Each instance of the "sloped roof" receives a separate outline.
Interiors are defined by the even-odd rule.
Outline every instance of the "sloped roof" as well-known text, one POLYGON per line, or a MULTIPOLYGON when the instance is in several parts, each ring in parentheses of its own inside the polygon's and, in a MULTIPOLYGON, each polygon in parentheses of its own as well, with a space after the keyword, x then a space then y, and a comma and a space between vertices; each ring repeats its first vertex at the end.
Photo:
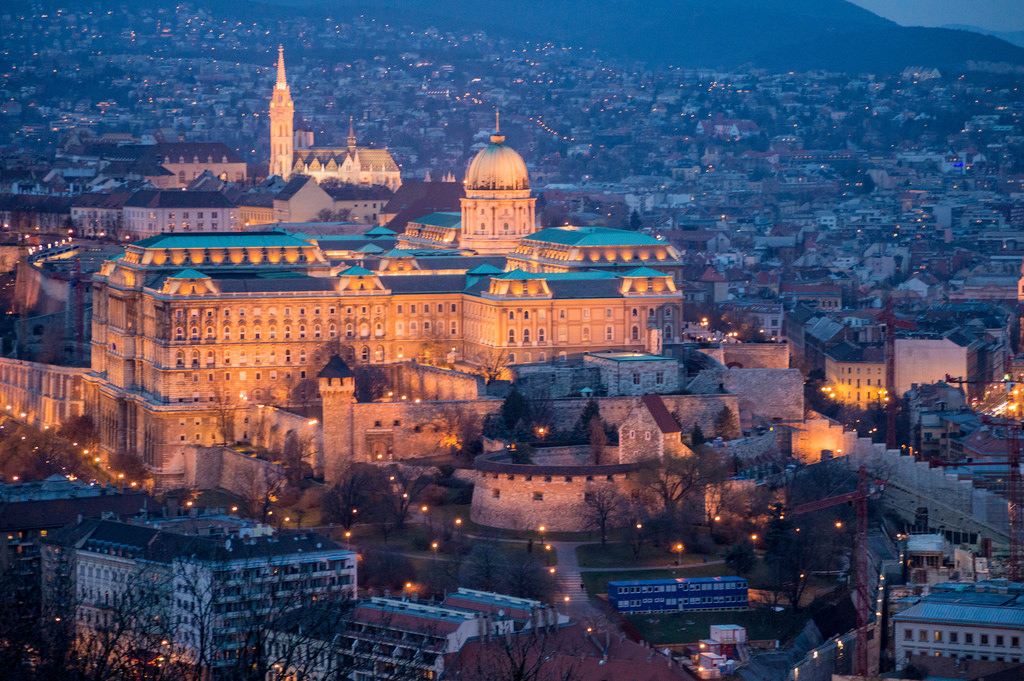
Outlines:
POLYGON ((212 191, 151 190, 140 190, 124 203, 125 207, 162 208, 232 208, 236 205, 220 192, 212 191))
POLYGON ((277 230, 259 232, 219 232, 197 233, 164 233, 138 241, 134 245, 143 248, 169 248, 167 249, 254 247, 266 248, 307 247, 311 244, 296 238, 290 233, 277 230))
POLYGON ((337 378, 341 379, 354 377, 354 374, 345 361, 339 355, 335 354, 318 374, 318 378, 337 378))
POLYGON ((375 273, 361 266, 353 266, 339 272, 339 276, 373 276, 375 273))
POLYGON ((621 277, 658 277, 662 278, 672 276, 670 275, 648 267, 639 267, 619 275, 621 277))
POLYGON ((649 394, 641 397, 641 401, 653 418, 660 431, 664 434, 680 433, 682 429, 668 410, 661 396, 656 394, 649 394))
POLYGON ((455 227, 461 225, 461 213, 455 212, 435 212, 420 218, 409 220, 409 223, 436 226, 446 228, 455 227))
POLYGON ((211 279, 208 275, 202 273, 194 269, 185 269, 167 278, 172 279, 211 279))

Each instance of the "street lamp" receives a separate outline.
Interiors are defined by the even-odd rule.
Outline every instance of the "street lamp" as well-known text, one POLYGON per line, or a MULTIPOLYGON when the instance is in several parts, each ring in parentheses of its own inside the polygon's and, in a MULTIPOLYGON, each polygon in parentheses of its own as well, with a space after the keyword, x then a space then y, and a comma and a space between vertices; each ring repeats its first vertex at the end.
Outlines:
POLYGON ((437 553, 439 546, 438 542, 434 541, 436 542, 432 542, 431 546, 433 553, 433 559, 436 563, 437 557, 437 553))
POLYGON ((677 554, 677 565, 681 565, 681 555, 684 549, 684 545, 681 543, 677 543, 675 547, 677 554))

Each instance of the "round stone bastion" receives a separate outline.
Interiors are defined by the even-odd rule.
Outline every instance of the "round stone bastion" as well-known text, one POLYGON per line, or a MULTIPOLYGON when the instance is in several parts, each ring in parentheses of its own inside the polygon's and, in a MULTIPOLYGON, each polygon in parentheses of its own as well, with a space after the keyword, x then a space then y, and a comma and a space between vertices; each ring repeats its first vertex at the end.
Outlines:
MULTIPOLYGON (((471 519, 480 525, 522 531, 544 527, 549 531, 585 531, 598 529, 592 520, 595 501, 608 499, 608 491, 618 492, 624 502, 630 500, 639 489, 638 474, 645 462, 598 465, 562 463, 544 463, 544 450, 538 450, 530 464, 513 463, 511 455, 505 451, 479 455, 474 462, 473 475, 474 488, 471 509, 471 519)), ((552 457, 563 461, 565 457, 552 457)))

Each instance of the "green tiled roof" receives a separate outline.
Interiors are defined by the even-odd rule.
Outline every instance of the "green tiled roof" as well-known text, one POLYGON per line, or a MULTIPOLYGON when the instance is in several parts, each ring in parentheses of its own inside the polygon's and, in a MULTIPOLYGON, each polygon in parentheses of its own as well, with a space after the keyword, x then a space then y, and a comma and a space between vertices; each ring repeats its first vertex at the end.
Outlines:
POLYGON ((638 267, 638 268, 631 270, 620 275, 622 277, 669 277, 670 275, 648 267, 638 267))
POLYGON ((380 253, 384 250, 382 248, 374 244, 367 244, 355 250, 355 252, 364 253, 380 253))
POLYGON ((466 274, 471 275, 493 275, 500 274, 504 271, 490 264, 484 263, 467 271, 466 274))
POLYGON ((396 235, 396 232, 381 226, 377 226, 365 232, 363 236, 379 238, 380 237, 392 237, 396 235))
POLYGON ((664 243, 653 237, 633 231, 621 230, 598 227, 575 227, 571 228, 548 228, 527 236, 524 240, 548 242, 564 245, 587 246, 619 246, 664 245, 664 243))
POLYGON ((446 228, 455 227, 459 226, 461 222, 461 213, 455 212, 436 212, 417 219, 410 220, 411 223, 421 224, 446 228))
POLYGON ((309 247, 309 243, 286 232, 274 230, 261 232, 232 232, 192 233, 188 234, 178 233, 161 234, 139 241, 134 245, 144 248, 206 248, 257 247, 262 248, 309 247))
POLYGON ((209 279, 209 276, 194 269, 185 269, 169 277, 173 279, 209 279))
POLYGON ((339 276, 373 276, 375 273, 367 269, 360 266, 353 266, 339 272, 339 276))

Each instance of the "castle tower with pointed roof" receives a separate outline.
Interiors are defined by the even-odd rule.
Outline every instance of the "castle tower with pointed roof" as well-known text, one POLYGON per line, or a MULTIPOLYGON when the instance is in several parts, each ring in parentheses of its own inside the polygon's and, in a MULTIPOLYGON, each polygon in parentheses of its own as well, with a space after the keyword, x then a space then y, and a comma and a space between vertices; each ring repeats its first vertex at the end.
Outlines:
POLYGON ((270 104, 271 147, 270 172, 288 181, 293 166, 294 146, 294 107, 286 77, 283 50, 283 46, 279 46, 277 66, 277 77, 270 104))
POLYGON ((354 119, 350 117, 348 135, 345 147, 317 147, 312 145, 312 131, 303 130, 296 144, 294 124, 294 108, 285 74, 283 48, 279 48, 276 81, 270 103, 271 135, 271 151, 270 172, 288 180, 292 174, 308 175, 320 183, 326 180, 360 186, 383 186, 394 192, 401 186, 400 170, 389 150, 357 147, 354 119))

